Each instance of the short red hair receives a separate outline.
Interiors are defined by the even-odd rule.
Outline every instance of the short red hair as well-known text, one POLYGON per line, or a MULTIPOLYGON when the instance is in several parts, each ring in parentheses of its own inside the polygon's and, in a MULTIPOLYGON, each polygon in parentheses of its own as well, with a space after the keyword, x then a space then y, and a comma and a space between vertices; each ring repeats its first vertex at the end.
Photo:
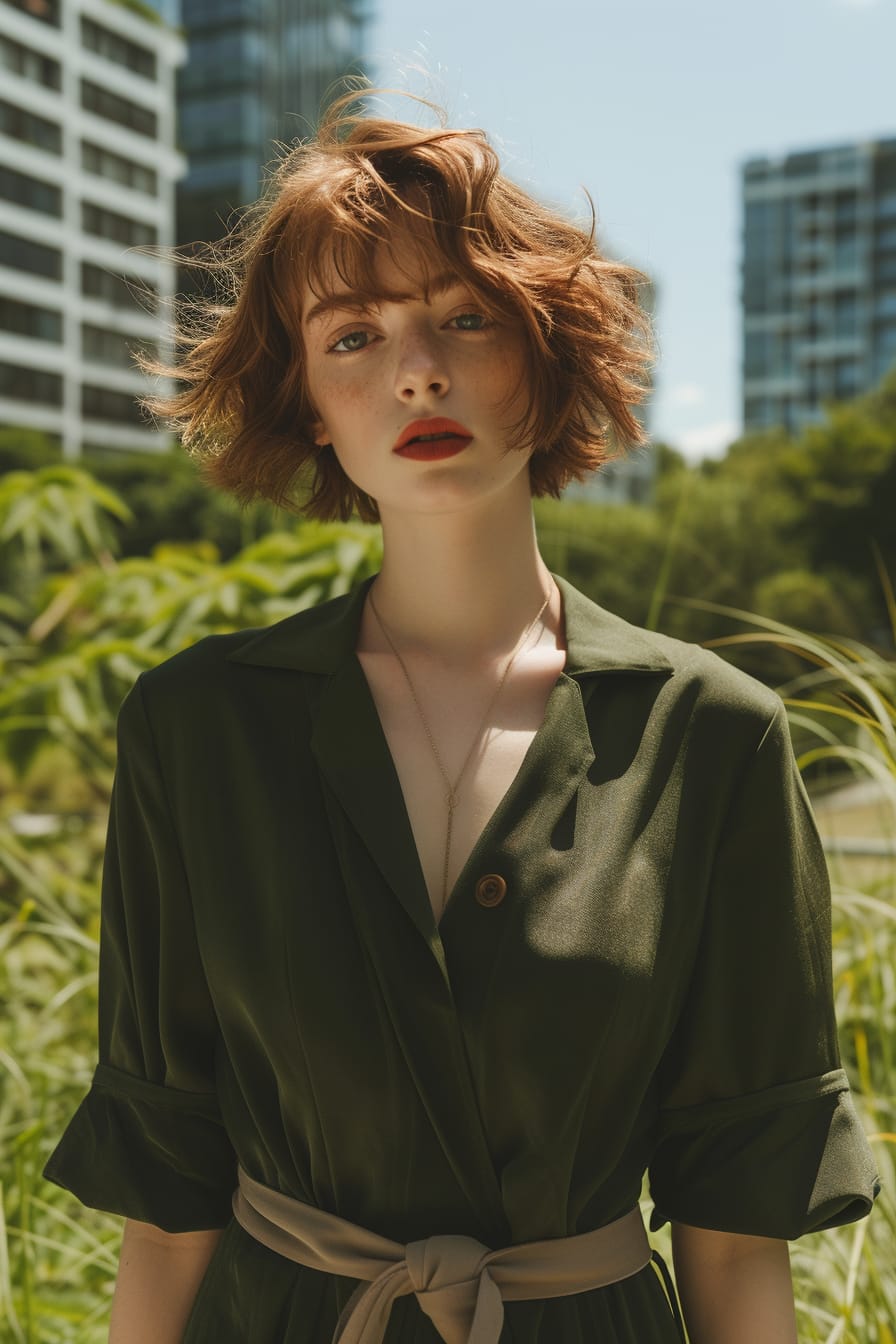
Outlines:
POLYGON ((490 311, 520 319, 526 335, 529 402, 523 446, 532 446, 529 468, 532 496, 559 496, 570 480, 582 480, 609 458, 648 439, 630 406, 646 399, 654 356, 652 324, 637 291, 650 280, 642 271, 602 256, 595 242, 594 211, 588 232, 537 201, 500 173, 498 157, 483 131, 447 128, 426 130, 394 120, 362 115, 354 91, 330 105, 315 137, 284 152, 264 194, 200 266, 222 286, 228 302, 185 301, 178 339, 181 354, 174 368, 140 357, 144 369, 180 379, 180 391, 144 398, 144 405, 174 428, 210 483, 246 504, 259 496, 290 511, 325 520, 348 519, 355 510, 365 523, 380 520, 376 502, 347 478, 330 446, 321 451, 311 435, 315 413, 306 388, 300 304, 305 283, 319 290, 332 269, 353 290, 371 289, 375 249, 400 222, 411 222, 427 248, 463 280, 490 311), (306 498, 299 504, 292 492, 304 484, 306 498))

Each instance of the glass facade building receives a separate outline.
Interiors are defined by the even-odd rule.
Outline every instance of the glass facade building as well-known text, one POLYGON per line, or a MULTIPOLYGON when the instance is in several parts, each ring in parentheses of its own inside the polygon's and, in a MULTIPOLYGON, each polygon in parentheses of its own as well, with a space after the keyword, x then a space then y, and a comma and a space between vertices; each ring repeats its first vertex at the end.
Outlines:
POLYGON ((824 416, 824 402, 847 400, 875 386, 896 361, 896 139, 886 139, 789 154, 781 160, 753 159, 742 165, 742 392, 745 431, 781 425, 793 434, 824 416))
POLYGON ((343 75, 360 72, 367 12, 362 0, 181 0, 182 21, 188 40, 188 56, 178 80, 181 147, 188 159, 188 173, 178 187, 178 238, 184 244, 220 238, 233 211, 257 198, 263 187, 263 169, 275 158, 277 142, 287 143, 312 134, 330 88, 343 75))

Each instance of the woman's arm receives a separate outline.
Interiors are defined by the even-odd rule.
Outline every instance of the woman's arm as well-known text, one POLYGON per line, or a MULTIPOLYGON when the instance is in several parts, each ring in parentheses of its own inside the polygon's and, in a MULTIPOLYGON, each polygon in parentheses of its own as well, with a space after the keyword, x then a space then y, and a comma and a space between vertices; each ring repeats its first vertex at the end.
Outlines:
POLYGON ((150 1224, 128 1219, 125 1224, 111 1315, 109 1344, 180 1344, 199 1286, 224 1229, 171 1234, 150 1224))
POLYGON ((797 1330, 788 1246, 784 1240, 714 1231, 672 1222, 672 1248, 676 1282, 691 1344, 797 1344, 797 1330))

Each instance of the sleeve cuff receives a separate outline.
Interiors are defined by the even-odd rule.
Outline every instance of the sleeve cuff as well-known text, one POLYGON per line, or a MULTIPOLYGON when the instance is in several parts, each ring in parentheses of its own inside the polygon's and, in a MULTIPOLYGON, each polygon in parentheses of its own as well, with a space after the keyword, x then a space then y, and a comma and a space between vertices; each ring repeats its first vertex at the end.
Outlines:
POLYGON ((170 1233, 226 1227, 232 1215, 231 1200, 237 1181, 236 1158, 213 1094, 193 1094, 135 1078, 107 1065, 98 1065, 88 1093, 72 1117, 43 1170, 44 1178, 67 1189, 86 1205, 152 1224, 170 1233))
POLYGON ((881 1187, 869 1143, 855 1111, 845 1072, 839 1068, 817 1077, 771 1088, 746 1096, 661 1112, 659 1141, 648 1171, 654 1205, 649 1228, 654 1232, 669 1220, 710 1229, 793 1240, 807 1233, 859 1220, 869 1213, 881 1187))

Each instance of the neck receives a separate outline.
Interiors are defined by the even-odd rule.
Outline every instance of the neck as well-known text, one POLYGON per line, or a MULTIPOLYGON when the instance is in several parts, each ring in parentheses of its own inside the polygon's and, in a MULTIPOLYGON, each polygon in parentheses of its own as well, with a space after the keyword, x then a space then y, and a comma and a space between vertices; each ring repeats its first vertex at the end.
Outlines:
MULTIPOLYGON (((436 661, 446 669, 483 669, 512 652, 548 596, 549 601, 525 643, 527 650, 545 638, 545 628, 557 647, 563 647, 562 598, 538 550, 530 498, 526 497, 526 508, 467 509, 437 514, 416 513, 396 515, 381 511, 384 547, 382 568, 371 589, 377 612, 401 655, 436 661)), ((367 601, 359 644, 367 652, 392 652, 367 601)))

